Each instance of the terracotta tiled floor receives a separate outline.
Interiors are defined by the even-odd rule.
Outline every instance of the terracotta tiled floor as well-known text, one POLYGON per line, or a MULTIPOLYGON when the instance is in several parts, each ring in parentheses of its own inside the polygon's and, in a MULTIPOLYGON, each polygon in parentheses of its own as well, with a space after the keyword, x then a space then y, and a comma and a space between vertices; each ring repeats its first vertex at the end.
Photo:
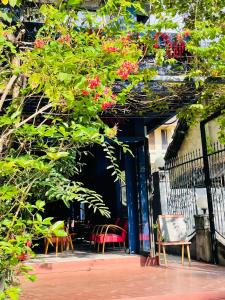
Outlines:
POLYGON ((121 257, 115 255, 115 257, 87 259, 83 261, 74 260, 62 262, 53 261, 55 263, 48 262, 42 265, 35 264, 35 271, 38 275, 38 279, 35 283, 23 281, 23 287, 24 291, 21 299, 26 300, 99 300, 115 299, 128 300, 187 300, 210 300, 225 299, 225 268, 201 263, 193 262, 191 267, 185 266, 181 266, 178 261, 170 259, 168 267, 162 266, 143 266, 143 262, 140 257, 136 256, 121 257))

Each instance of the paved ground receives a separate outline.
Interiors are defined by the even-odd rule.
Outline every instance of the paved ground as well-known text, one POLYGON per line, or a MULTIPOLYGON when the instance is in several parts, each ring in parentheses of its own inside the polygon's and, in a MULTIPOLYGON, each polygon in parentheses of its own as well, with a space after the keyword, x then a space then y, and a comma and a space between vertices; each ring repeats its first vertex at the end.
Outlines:
POLYGON ((21 299, 26 300, 102 300, 110 299, 125 300, 184 300, 214 300, 225 299, 225 268, 201 263, 193 262, 191 267, 179 265, 179 261, 169 258, 169 266, 146 266, 141 258, 137 256, 121 257, 116 256, 97 259, 86 259, 82 261, 69 261, 61 262, 60 258, 52 264, 49 260, 44 264, 35 264, 35 272, 38 273, 38 279, 35 283, 29 282, 23 282, 24 293, 21 299))

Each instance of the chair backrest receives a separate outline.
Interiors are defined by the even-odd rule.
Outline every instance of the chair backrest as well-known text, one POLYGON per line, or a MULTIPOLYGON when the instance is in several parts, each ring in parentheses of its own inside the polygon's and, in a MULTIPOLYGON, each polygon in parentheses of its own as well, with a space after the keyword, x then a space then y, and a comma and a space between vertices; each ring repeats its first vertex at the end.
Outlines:
POLYGON ((187 232, 185 219, 183 215, 159 215, 158 218, 158 241, 171 242, 185 241, 187 238, 187 232))

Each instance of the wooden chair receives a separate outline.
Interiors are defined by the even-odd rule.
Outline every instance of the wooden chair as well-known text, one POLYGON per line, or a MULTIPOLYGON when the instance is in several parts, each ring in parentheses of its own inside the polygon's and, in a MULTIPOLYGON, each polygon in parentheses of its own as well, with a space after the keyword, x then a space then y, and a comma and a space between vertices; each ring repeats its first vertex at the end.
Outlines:
MULTIPOLYGON (((102 233, 103 228, 107 227, 110 224, 96 224, 98 225, 94 225, 94 226, 91 233, 89 237, 90 245, 91 246, 93 244, 95 248, 96 243, 96 239, 99 234, 102 233)), ((120 224, 120 220, 121 222, 120 218, 116 218, 115 221, 115 223, 113 225, 119 226, 120 224)))
POLYGON ((158 251, 159 257, 159 265, 160 263, 161 247, 163 251, 165 265, 167 266, 166 249, 165 251, 166 246, 175 246, 180 245, 181 247, 181 262, 183 266, 184 264, 184 249, 186 245, 189 265, 190 267, 191 263, 190 252, 189 246, 192 242, 187 241, 187 236, 186 225, 185 220, 183 215, 160 215, 158 216, 157 237, 158 251))
POLYGON ((50 244, 54 245, 55 243, 56 256, 58 256, 58 250, 60 245, 61 252, 63 252, 64 248, 65 247, 67 251, 68 251, 70 247, 73 253, 74 249, 74 248, 72 240, 72 234, 67 233, 67 236, 63 237, 58 237, 53 235, 51 238, 45 239, 45 255, 47 255, 48 251, 49 244, 50 244))
POLYGON ((96 235, 96 244, 98 244, 98 253, 100 250, 100 245, 102 245, 102 254, 104 254, 105 250, 105 244, 108 243, 112 243, 113 245, 116 243, 120 244, 119 245, 119 247, 122 243, 124 248, 126 247, 126 238, 128 225, 128 221, 126 220, 123 221, 122 227, 112 224, 104 225, 101 227, 101 231, 96 235))

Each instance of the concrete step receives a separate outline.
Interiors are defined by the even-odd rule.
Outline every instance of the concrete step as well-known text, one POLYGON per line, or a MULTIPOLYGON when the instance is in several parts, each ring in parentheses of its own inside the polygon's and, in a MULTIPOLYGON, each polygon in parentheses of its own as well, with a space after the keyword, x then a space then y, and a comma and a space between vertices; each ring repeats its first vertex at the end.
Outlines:
POLYGON ((25 262, 26 265, 32 266, 35 274, 40 274, 56 272, 70 272, 95 270, 100 269, 98 270, 121 268, 121 265, 132 266, 139 266, 143 267, 146 262, 146 258, 138 255, 130 255, 112 258, 108 258, 106 254, 106 258, 95 258, 83 259, 77 260, 79 259, 74 259, 66 260, 58 258, 51 261, 51 259, 39 261, 32 262, 32 260, 25 262))

